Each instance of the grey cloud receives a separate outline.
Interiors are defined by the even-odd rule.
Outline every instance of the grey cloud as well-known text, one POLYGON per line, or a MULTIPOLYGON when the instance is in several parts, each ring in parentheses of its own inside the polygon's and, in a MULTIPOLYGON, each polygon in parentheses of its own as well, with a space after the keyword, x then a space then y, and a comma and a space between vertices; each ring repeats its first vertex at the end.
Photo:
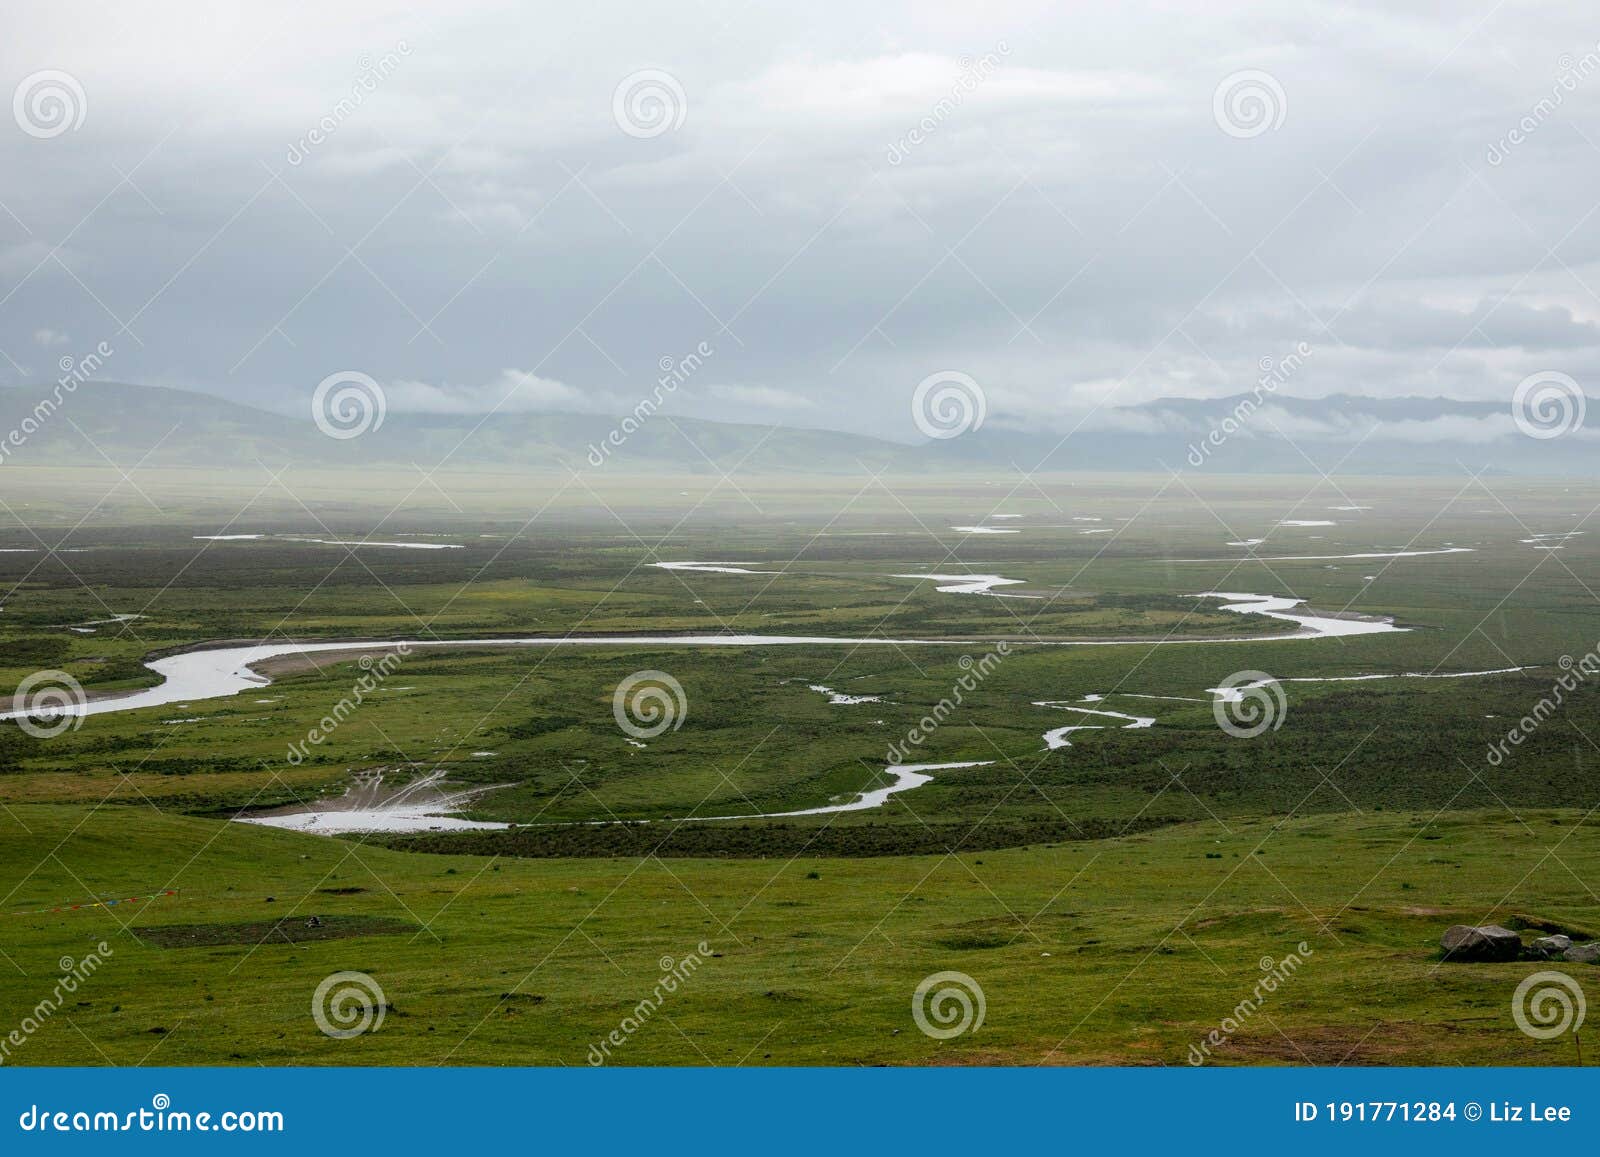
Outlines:
MULTIPOLYGON (((1107 410, 1164 397, 1237 394, 1302 338, 1318 351, 1285 392, 1502 399, 1525 373, 1552 367, 1600 383, 1594 272, 1600 233, 1585 224, 1600 157, 1578 134, 1600 108, 1600 75, 1583 83, 1497 164, 1486 154, 1555 84, 1562 58, 1593 50, 1591 15, 1573 4, 1509 4, 1490 13, 1392 12, 1380 6, 1043 9, 1029 4, 936 12, 915 4, 685 12, 637 8, 471 5, 415 12, 395 3, 355 3, 315 14, 224 4, 225 19, 198 22, 159 5, 128 5, 114 20, 75 0, 14 12, 0 55, 0 89, 44 67, 71 71, 88 96, 84 127, 46 141, 0 126, 0 348, 16 359, 44 330, 117 346, 116 376, 282 405, 337 369, 358 368, 389 384, 394 408, 454 412, 488 408, 623 409, 655 382, 659 360, 713 343, 716 369, 674 401, 700 416, 824 423, 908 439, 910 390, 930 372, 956 368, 984 384, 994 422, 1065 430, 1107 410), (672 73, 687 101, 682 127, 655 137, 628 136, 613 119, 612 95, 625 76, 652 67, 672 73), (1213 121, 1213 92, 1227 74, 1266 69, 1286 94, 1282 126, 1245 140, 1213 121), (354 103, 355 87, 390 55, 396 62, 354 103), (997 62, 963 89, 986 56, 997 62)), ((0 357, 0 382, 22 378, 0 357)))

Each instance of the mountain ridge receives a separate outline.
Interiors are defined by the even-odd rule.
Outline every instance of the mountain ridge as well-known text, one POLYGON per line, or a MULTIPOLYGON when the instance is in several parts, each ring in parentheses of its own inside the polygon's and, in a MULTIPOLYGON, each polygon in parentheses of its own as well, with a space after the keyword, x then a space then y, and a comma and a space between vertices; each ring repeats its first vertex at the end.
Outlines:
MULTIPOLYGON (((1098 411, 1096 425, 1068 435, 1011 427, 997 420, 957 437, 910 444, 820 428, 725 422, 656 412, 644 417, 561 411, 466 414, 389 411, 380 424, 355 437, 329 437, 314 422, 199 391, 90 380, 64 392, 56 386, 0 388, 0 464, 51 466, 231 466, 249 460, 336 468, 439 463, 536 472, 608 468, 637 472, 775 472, 779 473, 1117 471, 1205 468, 1230 473, 1305 473, 1338 467, 1347 474, 1459 473, 1464 467, 1528 474, 1595 475, 1600 466, 1593 442, 1595 422, 1563 438, 1537 439, 1518 432, 1508 405, 1437 397, 1374 398, 1346 394, 1312 399, 1244 394, 1214 399, 1165 398, 1098 411)), ((1585 399, 1599 416, 1600 399, 1585 399)))

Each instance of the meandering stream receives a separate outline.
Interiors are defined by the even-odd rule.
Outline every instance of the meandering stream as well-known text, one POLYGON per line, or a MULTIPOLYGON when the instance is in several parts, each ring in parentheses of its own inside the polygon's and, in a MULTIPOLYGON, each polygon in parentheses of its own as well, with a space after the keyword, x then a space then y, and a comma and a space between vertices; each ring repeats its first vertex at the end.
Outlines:
MULTIPOLYGON (((991 644, 998 639, 968 638, 933 639, 743 634, 713 635, 634 635, 416 640, 379 640, 204 646, 156 659, 144 665, 163 680, 153 687, 121 695, 101 697, 59 708, 52 716, 104 714, 227 697, 269 686, 271 679, 255 668, 272 660, 288 657, 375 651, 403 646, 413 649, 524 647, 659 647, 874 646, 970 646, 991 644)), ((1259 636, 1228 636, 1193 638, 1095 640, 1007 640, 1012 646, 1083 647, 1178 645, 1286 641, 1309 638, 1342 637, 1404 631, 1389 619, 1335 617, 1298 610, 1304 599, 1243 593, 1207 592, 1193 597, 1224 600, 1220 610, 1296 622, 1301 631, 1259 636)), ((13 710, 0 714, 0 719, 43 713, 13 710)))
MULTIPOLYGON (((222 698, 260 689, 273 681, 258 669, 272 660, 290 657, 359 653, 403 646, 409 649, 559 647, 974 646, 1000 641, 981 639, 904 639, 785 635, 701 635, 636 635, 428 640, 381 640, 205 646, 156 659, 145 665, 163 681, 148 689, 63 707, 58 714, 93 715, 222 698)), ((276 815, 251 817, 250 822, 325 834, 501 828, 509 825, 439 814, 457 809, 483 789, 451 794, 443 791, 443 772, 435 772, 414 786, 382 800, 368 798, 366 784, 355 788, 343 798, 276 815)), ((1317 614, 1303 608, 1304 599, 1234 592, 1205 592, 1192 597, 1220 601, 1222 611, 1294 622, 1300 630, 1273 635, 1149 640, 1007 640, 1013 646, 1068 647, 1182 645, 1299 640, 1402 632, 1391 619, 1317 614)), ((844 802, 785 812, 693 817, 695 821, 795 817, 880 808, 891 796, 930 783, 932 771, 979 766, 981 762, 894 765, 885 770, 893 782, 844 802)), ((1149 728, 1155 718, 1047 699, 1036 706, 1120 720, 1125 728, 1149 728)), ((913 577, 952 581, 941 589, 967 593, 985 593, 1006 580, 990 575, 921 575, 913 577)), ((1068 735, 1096 724, 1070 724, 1044 732, 1047 749, 1069 747, 1068 735)), ((1452 675, 1418 674, 1329 677, 1327 682, 1406 677, 1459 677, 1502 672, 1467 672, 1452 675)), ((1248 688, 1210 689, 1210 695, 1233 694, 1248 688)), ((1077 702, 1099 702, 1104 696, 1090 694, 1077 702)), ((1298 677, 1284 682, 1316 682, 1322 679, 1298 677)), ((12 709, 0 718, 11 718, 26 713, 12 709)))

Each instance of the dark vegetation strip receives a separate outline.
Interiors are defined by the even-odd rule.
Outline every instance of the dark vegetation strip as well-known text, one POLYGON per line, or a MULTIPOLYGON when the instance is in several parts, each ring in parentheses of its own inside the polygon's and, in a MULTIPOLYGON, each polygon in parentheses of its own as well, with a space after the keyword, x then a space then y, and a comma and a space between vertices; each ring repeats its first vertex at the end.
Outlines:
POLYGON ((770 858, 795 856, 864 857, 943 854, 1119 837, 1184 821, 1185 817, 1144 816, 1131 820, 1104 818, 1000 822, 830 826, 777 823, 718 823, 581 825, 496 832, 433 833, 376 840, 398 850, 446 854, 472 854, 532 858, 579 857, 770 858))
POLYGON ((387 917, 359 915, 329 916, 300 915, 272 920, 229 923, 140 927, 134 930, 139 939, 149 944, 168 949, 238 945, 253 946, 264 943, 300 943, 359 937, 416 933, 420 927, 409 921, 387 917))

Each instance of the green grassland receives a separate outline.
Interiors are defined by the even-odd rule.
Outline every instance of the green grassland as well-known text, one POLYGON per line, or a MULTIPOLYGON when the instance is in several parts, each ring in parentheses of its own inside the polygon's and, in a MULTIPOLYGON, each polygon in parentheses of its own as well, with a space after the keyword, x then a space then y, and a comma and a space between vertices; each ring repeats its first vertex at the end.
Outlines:
POLYGON ((1217 1057, 1217 1063, 1571 1063, 1571 1041, 1536 1043, 1515 1030, 1507 1011, 1510 990, 1532 965, 1440 965, 1434 952, 1442 924, 1522 916, 1593 933, 1598 826, 1570 811, 1397 813, 1195 823, 1121 839, 924 857, 738 860, 530 859, 410 855, 358 844, 247 828, 219 837, 216 823, 145 808, 84 810, 38 805, 13 808, 3 821, 8 862, 39 867, 7 903, 23 908, 120 889, 130 880, 178 883, 180 893, 142 905, 6 919, 6 1011, 16 1016, 49 990, 60 955, 80 958, 103 939, 115 950, 92 981, 13 1058, 25 1064, 393 1063, 577 1064, 655 988, 663 956, 679 960, 705 942, 713 955, 616 1054, 623 1064, 1177 1063, 1253 989, 1263 956, 1280 959, 1304 940, 1312 955, 1217 1057), (388 916, 410 930, 293 944, 251 927, 234 944, 163 948, 140 932, 165 926, 233 925, 310 916, 388 916), (982 1030, 942 1043, 917 1032, 909 1015, 911 993, 924 975, 962 970, 983 986, 988 1010, 982 1030), (323 1037, 307 1013, 317 982, 342 969, 371 974, 392 1007, 381 1030, 348 1041, 323 1037))
POLYGON ((1510 1021, 1510 989, 1533 965, 1439 965, 1434 948, 1445 925, 1497 918, 1599 934, 1600 690, 1585 683, 1498 765, 1485 754, 1600 637, 1600 534, 1537 551, 1532 535, 1578 529, 1600 495, 1576 482, 1155 478, 1091 476, 981 481, 470 476, 326 475, 197 483, 185 471, 141 472, 138 488, 88 471, 18 473, 1 513, 0 694, 41 668, 68 671, 94 695, 148 685, 147 657, 215 640, 410 639, 728 632, 962 641, 954 645, 415 649, 306 760, 287 753, 364 675, 356 652, 280 666, 261 692, 96 717, 45 740, 0 723, 0 1035, 50 988, 56 961, 106 940, 116 953, 80 998, 15 1053, 24 1063, 284 1063, 584 1063, 589 1045, 611 1031, 659 979, 658 962, 708 945, 717 953, 616 1056, 625 1063, 1176 1063, 1251 990, 1263 959, 1310 946, 1306 966, 1214 1059, 1216 1063, 1569 1063, 1571 1042, 1534 1043, 1510 1021), (395 780, 445 767, 453 784, 491 786, 464 815, 519 825, 511 830, 331 839, 229 822, 236 812, 341 793, 354 771, 382 767, 395 780), (886 756, 1002 638, 1008 651, 908 760, 976 762, 868 811, 786 819, 690 820, 818 807, 883 783, 886 756), (1220 730, 1205 691, 1240 670, 1293 679, 1514 668, 1527 671, 1479 678, 1287 683, 1282 726, 1250 740, 1220 730), (1406 634, 1245 642, 1291 629, 1191 596, 1213 590, 1296 595, 1321 612, 1393 616, 1406 634), (307 1013, 318 980, 343 968, 377 977, 393 1007, 381 1031, 343 1042, 322 1036, 307 1013), (909 1005, 918 980, 942 969, 970 973, 988 998, 983 1029, 943 1043, 916 1031, 909 1005), (635 746, 613 719, 613 689, 641 668, 670 672, 687 697, 681 726, 635 746), (1072 723, 1112 723, 1035 705, 1096 695, 1156 726, 1074 732, 1071 747, 1046 752, 1042 732, 1072 723), (946 595, 897 574, 972 572, 1023 579, 1028 600, 946 595), (225 532, 462 544, 461 550, 417 551, 194 537, 225 532), (1242 561, 1234 540, 1265 535, 1264 556, 1473 548, 1411 559, 1242 561), (171 888, 179 894, 136 905, 28 915, 33 908, 171 888), (650 562, 732 560, 763 574, 665 573, 650 562), (999 511, 1016 534, 968 536, 952 529, 999 511), (832 706, 814 682, 880 701, 832 706), (1278 519, 1331 520, 1329 527, 1277 527, 1278 519), (297 931, 312 914, 340 934, 297 931))

